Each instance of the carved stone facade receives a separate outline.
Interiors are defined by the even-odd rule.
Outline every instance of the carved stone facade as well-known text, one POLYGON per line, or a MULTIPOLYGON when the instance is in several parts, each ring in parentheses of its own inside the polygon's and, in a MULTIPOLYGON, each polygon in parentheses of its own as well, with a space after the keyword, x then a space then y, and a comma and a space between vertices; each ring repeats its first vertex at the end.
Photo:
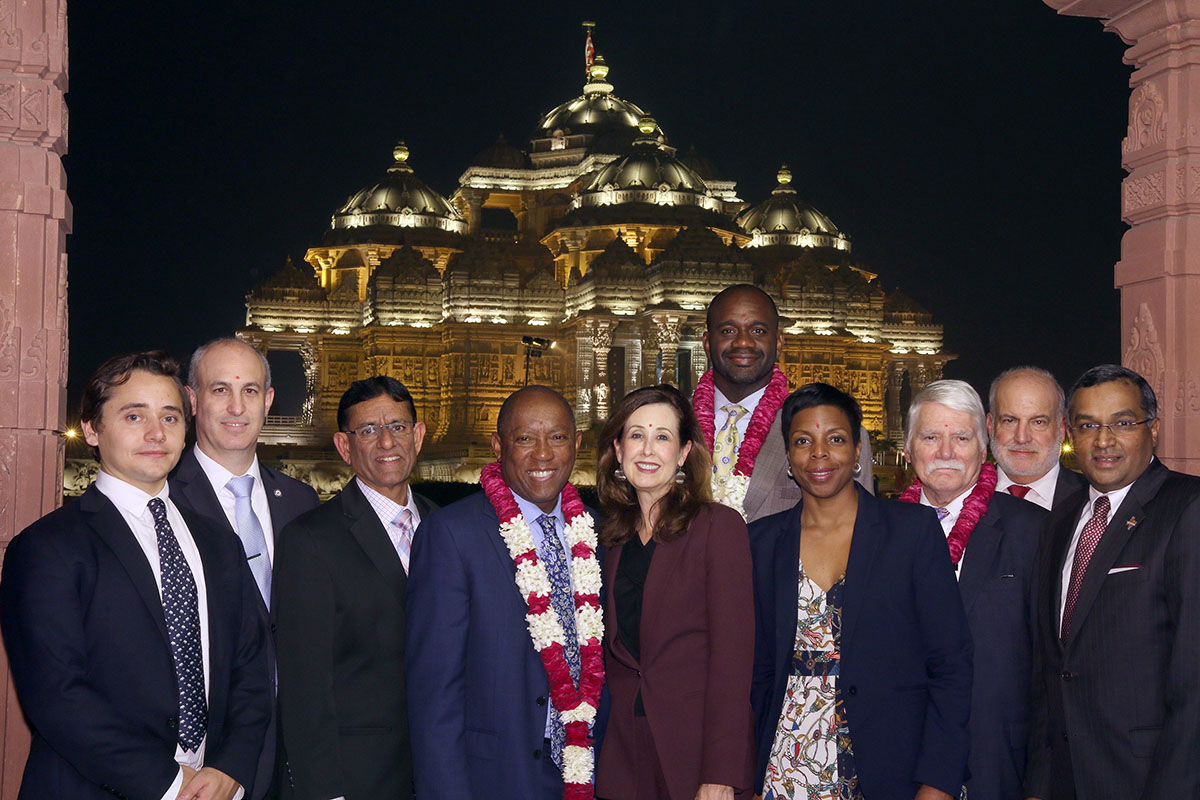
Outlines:
MULTIPOLYGON (((57 506, 61 499, 67 363, 67 265, 65 238, 70 229, 71 210, 61 158, 67 147, 67 37, 65 0, 0 0, 0 548, 4 548, 15 534, 57 506)), ((6 660, 0 660, 0 712, 3 755, 0 759, 0 798, 16 797, 29 740, 11 683, 6 660)))
POLYGON ((1173 468, 1200 475, 1200 397, 1196 386, 1200 375, 1200 316, 1200 215, 1200 10, 1189 0, 1046 0, 1047 4, 1065 14, 1099 18, 1109 30, 1130 44, 1124 61, 1133 66, 1127 135, 1122 143, 1122 166, 1129 172, 1122 189, 1123 220, 1132 226, 1122 238, 1121 259, 1115 267, 1115 286, 1121 290, 1122 363, 1144 375, 1158 394, 1160 421, 1158 456, 1173 468))

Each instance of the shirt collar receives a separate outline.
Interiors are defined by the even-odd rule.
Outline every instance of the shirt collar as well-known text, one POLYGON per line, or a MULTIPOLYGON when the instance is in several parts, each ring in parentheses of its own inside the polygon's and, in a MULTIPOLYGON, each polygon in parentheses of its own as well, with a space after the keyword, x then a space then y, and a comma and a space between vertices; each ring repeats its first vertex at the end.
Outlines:
MULTIPOLYGON (((976 484, 973 484, 944 507, 949 513, 947 519, 954 522, 960 514, 966 499, 974 488, 976 484)), ((938 508, 926 495, 924 488, 922 488, 920 503, 929 507, 938 508)))
POLYGON ((95 482, 97 489, 120 509, 130 513, 135 516, 139 516, 146 512, 149 501, 156 497, 160 498, 165 502, 169 500, 169 482, 164 481, 163 486, 159 493, 155 495, 151 495, 127 482, 113 476, 101 469, 98 474, 95 482))
MULTIPOLYGON (((1092 511, 1096 500, 1103 495, 1107 495, 1110 501, 1109 519, 1111 519, 1125 498, 1136 481, 1120 488, 1106 493, 1101 492, 1089 484, 1089 502, 1085 513, 1092 511)), ((1154 463, 1155 458, 1153 455, 1150 464, 1154 463)))
POLYGON ((720 411, 724 406, 732 404, 741 406, 746 409, 747 416, 752 414, 763 397, 768 386, 764 386, 755 392, 736 402, 729 400, 714 383, 714 413, 720 411))
POLYGON ((399 504, 369 486, 356 476, 355 481, 363 494, 382 521, 388 524, 394 522, 403 509, 412 505, 412 492, 410 487, 408 493, 409 504, 399 504))
MULTIPOLYGON (((535 524, 540 517, 546 513, 535 504, 527 500, 514 492, 513 495, 522 514, 528 523, 535 537, 535 541, 540 540, 541 528, 535 524)), ((550 514, 556 521, 560 528, 565 527, 560 494, 554 509, 550 514)))
POLYGON ((1001 468, 997 467, 998 479, 995 492, 1007 492, 1009 485, 1025 485, 1030 487, 1031 491, 1039 496, 1048 500, 1053 498, 1059 473, 1062 465, 1057 461, 1047 473, 1035 481, 1025 484, 1019 484, 1008 476, 1001 468))
MULTIPOLYGON (((206 454, 197 444, 193 449, 198 462, 215 491, 227 490, 227 484, 232 478, 242 477, 231 472, 218 462, 206 454)), ((256 486, 262 486, 261 473, 256 453, 249 468, 244 474, 254 477, 256 486)))

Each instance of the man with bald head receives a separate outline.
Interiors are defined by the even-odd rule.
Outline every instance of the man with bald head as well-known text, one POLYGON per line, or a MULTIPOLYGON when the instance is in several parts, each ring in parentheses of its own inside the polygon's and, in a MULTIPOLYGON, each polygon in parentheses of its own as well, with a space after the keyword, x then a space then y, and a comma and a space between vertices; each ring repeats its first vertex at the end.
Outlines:
POLYGON ((1057 381, 1048 371, 1035 367, 1023 366, 1010 369, 997 376, 991 384, 987 420, 991 451, 999 468, 997 491, 1010 493, 1049 510, 1084 488, 1087 482, 1078 474, 1061 466, 1060 455, 1066 429, 1065 394, 1057 381))
MULTIPOLYGON (((414 731, 413 750, 417 796, 425 799, 483 797, 499 800, 557 800, 562 797, 561 730, 552 705, 547 671, 524 622, 530 610, 515 582, 514 560, 500 531, 500 516, 486 492, 480 492, 435 512, 423 523, 414 542, 408 596, 407 663, 410 721, 414 731)), ((566 535, 563 496, 581 439, 570 406, 560 394, 543 386, 528 386, 509 396, 500 410, 491 443, 500 467, 485 467, 484 484, 511 496, 520 512, 507 525, 527 527, 556 598, 560 590, 555 568, 571 550, 566 535)))

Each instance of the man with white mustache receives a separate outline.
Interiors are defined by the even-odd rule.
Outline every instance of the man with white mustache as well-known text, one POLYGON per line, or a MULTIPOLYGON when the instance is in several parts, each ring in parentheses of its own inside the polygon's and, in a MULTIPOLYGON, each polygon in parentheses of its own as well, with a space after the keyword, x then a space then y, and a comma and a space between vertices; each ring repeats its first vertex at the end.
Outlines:
POLYGON ((985 414, 980 397, 970 385, 956 379, 932 382, 914 397, 907 414, 906 452, 919 479, 899 499, 933 507, 938 514, 958 571, 960 588, 975 648, 970 734, 969 779, 964 788, 971 800, 1017 800, 1021 798, 1030 710, 1033 636, 1031 609, 1034 571, 1039 533, 1046 511, 1032 504, 997 491, 997 469, 984 463, 987 450, 985 414))

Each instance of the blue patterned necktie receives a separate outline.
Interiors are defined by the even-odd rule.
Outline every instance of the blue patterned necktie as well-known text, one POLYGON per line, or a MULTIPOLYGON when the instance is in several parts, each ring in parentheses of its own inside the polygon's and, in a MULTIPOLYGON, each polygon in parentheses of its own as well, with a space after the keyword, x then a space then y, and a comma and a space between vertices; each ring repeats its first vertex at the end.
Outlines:
POLYGON ((942 507, 934 507, 935 512, 939 521, 946 519, 950 514, 948 508, 942 507))
POLYGON ((164 502, 159 498, 152 498, 148 505, 154 520, 160 563, 163 609, 176 672, 179 691, 179 711, 178 742, 185 750, 196 751, 205 737, 208 720, 205 691, 203 656, 196 583, 168 519, 164 502))
MULTIPOLYGON (((540 554, 552 587, 551 601, 564 631, 565 640, 564 655, 574 682, 578 686, 580 671, 580 657, 575 622, 575 606, 566 554, 558 535, 555 519, 549 515, 543 515, 537 519, 544 535, 540 554)), ((565 729, 551 701, 552 724, 551 729, 551 756, 555 764, 562 770, 562 754, 565 743, 565 729)))
POLYGON ((251 474, 230 479, 226 485, 235 496, 235 517, 237 533, 242 543, 250 568, 260 592, 268 608, 270 607, 272 570, 264 531, 258 518, 253 509, 251 496, 255 479, 251 474))

